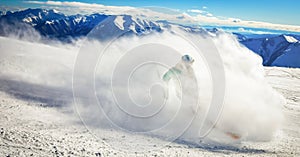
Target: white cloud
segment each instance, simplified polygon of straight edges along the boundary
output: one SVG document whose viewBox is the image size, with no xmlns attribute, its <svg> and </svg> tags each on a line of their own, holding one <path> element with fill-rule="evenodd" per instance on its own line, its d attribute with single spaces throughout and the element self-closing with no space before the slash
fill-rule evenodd
<svg viewBox="0 0 300 157">
<path fill-rule="evenodd" d="M 69 6 L 84 7 L 102 7 L 105 5 L 97 4 L 84 3 L 78 2 L 69 2 L 53 1 L 45 1 L 47 2 L 41 1 L 28 1 L 25 3 L 40 4 L 52 5 L 65 6 Z"/>
<path fill-rule="evenodd" d="M 210 17 L 212 17 L 214 15 L 210 13 L 205 14 Z"/>
<path fill-rule="evenodd" d="M 194 21 L 198 22 L 200 24 L 212 24 L 230 26 L 241 26 L 246 27 L 261 28 L 279 30 L 292 31 L 296 32 L 300 32 L 300 26 L 293 25 L 277 24 L 267 22 L 253 21 L 249 21 L 236 18 L 231 18 L 219 17 L 213 16 L 213 14 L 204 11 L 204 14 L 203 12 L 191 17 L 192 17 Z"/>
<path fill-rule="evenodd" d="M 202 9 L 207 9 L 207 6 L 203 6 Z"/>
<path fill-rule="evenodd" d="M 187 10 L 187 12 L 195 13 L 199 13 L 200 14 L 205 13 L 205 11 L 196 9 L 189 9 L 191 10 Z"/>
<path fill-rule="evenodd" d="M 49 6 L 60 7 L 60 10 L 65 11 L 72 13 L 79 13 L 77 12 L 84 13 L 90 13 L 95 12 L 113 14 L 123 14 L 127 12 L 129 10 L 133 10 L 134 8 L 135 7 L 123 6 L 122 7 L 116 6 L 106 6 L 101 4 L 91 3 L 87 3 L 72 1 L 25 1 L 25 3 L 36 4 L 46 5 Z"/>
<path fill-rule="evenodd" d="M 236 29 L 238 30 L 234 29 L 236 30 L 231 30 L 231 32 L 240 32 L 244 33 L 257 34 L 273 34 L 276 32 L 268 31 L 262 31 L 258 30 L 246 29 L 241 27 L 241 28 Z"/>
</svg>

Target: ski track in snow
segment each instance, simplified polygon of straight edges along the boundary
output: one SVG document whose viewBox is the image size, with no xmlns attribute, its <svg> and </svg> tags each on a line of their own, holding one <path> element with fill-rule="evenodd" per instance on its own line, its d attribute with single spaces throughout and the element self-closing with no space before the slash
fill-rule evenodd
<svg viewBox="0 0 300 157">
<path fill-rule="evenodd" d="M 266 67 L 265 69 L 268 82 L 277 90 L 287 98 L 287 103 L 284 107 L 285 121 L 283 125 L 272 141 L 268 142 L 243 142 L 239 145 L 225 145 L 221 146 L 199 145 L 182 141 L 177 141 L 169 144 L 162 148 L 157 148 L 156 143 L 163 143 L 162 139 L 144 136 L 139 136 L 117 131 L 96 128 L 92 131 L 101 132 L 101 136 L 95 137 L 84 127 L 76 114 L 72 113 L 69 108 L 62 107 L 70 103 L 65 98 L 57 99 L 62 91 L 69 89 L 58 88 L 50 89 L 43 86 L 34 85 L 29 82 L 25 83 L 17 80 L 11 80 L 1 76 L 0 82 L 0 156 L 193 156 L 197 157 L 202 156 L 300 156 L 300 124 L 299 120 L 300 116 L 300 69 L 294 69 L 271 67 Z M 137 141 L 153 141 L 147 147 L 152 151 L 146 151 L 141 154 L 129 149 L 131 153 L 120 151 L 114 148 L 127 146 L 134 149 L 131 145 L 138 143 Z M 13 67 L 8 63 L 2 62 L 5 66 L 17 71 L 25 67 Z M 4 69 L 0 70 L 5 73 Z M 68 71 L 68 67 L 64 70 Z"/>
</svg>

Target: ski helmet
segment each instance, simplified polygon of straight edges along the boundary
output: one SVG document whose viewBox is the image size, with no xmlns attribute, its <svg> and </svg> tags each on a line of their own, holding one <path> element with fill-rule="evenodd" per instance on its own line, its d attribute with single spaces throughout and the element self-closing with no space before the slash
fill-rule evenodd
<svg viewBox="0 0 300 157">
<path fill-rule="evenodd" d="M 191 56 L 187 55 L 183 55 L 182 58 L 183 61 L 189 63 L 193 63 L 194 61 L 194 60 Z"/>
</svg>

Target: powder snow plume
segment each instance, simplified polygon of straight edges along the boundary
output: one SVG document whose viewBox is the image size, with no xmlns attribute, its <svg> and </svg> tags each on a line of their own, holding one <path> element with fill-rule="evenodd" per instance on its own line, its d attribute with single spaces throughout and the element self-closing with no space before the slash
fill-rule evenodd
<svg viewBox="0 0 300 157">
<path fill-rule="evenodd" d="M 229 143 L 237 141 L 269 141 L 279 128 L 283 120 L 282 106 L 285 102 L 284 98 L 268 85 L 264 77 L 264 72 L 261 58 L 243 46 L 241 46 L 233 35 L 222 32 L 212 35 L 207 33 L 193 35 L 187 32 L 182 31 L 183 36 L 189 37 L 190 40 L 178 35 L 171 30 L 158 33 L 154 33 L 144 36 L 123 36 L 110 43 L 88 40 L 83 41 L 79 51 L 78 45 L 72 45 L 56 44 L 48 45 L 18 41 L 14 39 L 2 38 L 1 65 L 2 80 L 18 80 L 33 85 L 42 85 L 49 91 L 60 91 L 60 95 L 54 92 L 33 92 L 29 94 L 39 94 L 50 99 L 65 94 L 68 103 L 67 107 L 74 108 L 88 128 L 98 127 L 106 129 L 115 129 L 135 134 L 139 134 L 161 138 L 167 141 L 181 140 L 193 142 L 198 142 L 203 139 L 198 137 L 202 127 L 214 125 L 213 129 L 205 136 L 204 140 L 214 141 L 222 143 Z M 184 96 L 178 98 L 175 91 L 175 82 L 166 83 L 161 79 L 164 73 L 178 62 L 183 54 L 188 54 L 195 59 L 193 66 L 196 82 L 191 83 L 181 82 L 181 85 L 186 84 L 187 88 L 195 90 L 197 95 L 181 93 Z M 218 51 L 224 70 L 224 78 L 219 81 L 224 83 L 224 99 L 218 111 L 209 110 L 211 115 L 207 115 L 214 95 L 213 89 L 218 89 L 211 75 L 210 68 L 219 68 L 219 61 L 215 60 L 209 49 L 202 49 L 201 51 L 189 42 L 194 36 L 202 41 L 202 46 L 206 45 L 205 41 L 211 41 Z M 232 139 L 227 133 L 238 135 L 239 139 Z M 75 98 L 73 103 L 72 90 L 72 85 Z M 204 54 L 211 58 L 208 62 Z M 15 42 L 19 42 L 19 46 L 15 47 Z M 21 93 L 25 89 L 19 89 Z"/>
</svg>

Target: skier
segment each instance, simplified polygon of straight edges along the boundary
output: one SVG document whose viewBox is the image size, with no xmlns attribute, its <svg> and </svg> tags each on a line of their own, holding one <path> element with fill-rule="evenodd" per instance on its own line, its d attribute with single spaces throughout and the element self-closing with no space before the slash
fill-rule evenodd
<svg viewBox="0 0 300 157">
<path fill-rule="evenodd" d="M 191 68 L 192 63 L 193 65 L 194 59 L 188 55 L 184 55 L 183 57 L 182 55 L 181 61 L 178 63 L 177 63 L 175 67 L 173 67 L 168 71 L 164 74 L 163 79 L 163 80 L 167 82 L 172 78 L 177 77 L 182 74 L 188 74 L 188 76 L 194 76 L 194 72 L 192 66 Z"/>
<path fill-rule="evenodd" d="M 192 67 L 194 60 L 192 57 L 186 54 L 181 57 L 181 61 L 178 63 L 173 67 L 166 72 L 163 76 L 163 80 L 168 84 L 170 80 L 174 81 L 175 84 L 176 94 L 178 98 L 183 98 L 183 94 L 185 94 L 185 101 L 182 102 L 185 104 L 192 105 L 191 107 L 194 114 L 196 113 L 196 111 L 198 103 L 197 98 L 198 100 L 198 87 L 197 82 L 194 71 Z M 241 138 L 241 136 L 235 133 L 231 132 L 224 132 L 225 134 L 235 140 L 237 140 Z M 220 129 L 215 126 L 214 124 L 213 128 L 220 130 Z"/>
<path fill-rule="evenodd" d="M 193 62 L 194 64 L 194 59 L 190 56 L 186 54 L 181 57 L 181 61 L 178 63 L 173 67 L 166 72 L 163 76 L 163 80 L 167 83 L 168 83 L 173 80 L 173 85 L 175 86 L 176 94 L 176 95 L 180 100 L 181 98 L 183 102 L 188 104 L 192 106 L 193 113 L 196 113 L 198 96 L 197 93 L 198 93 L 197 82 L 194 71 L 192 67 Z M 182 93 L 183 94 L 185 95 L 183 97 Z"/>
</svg>

